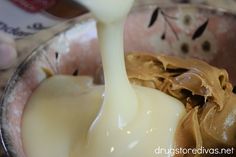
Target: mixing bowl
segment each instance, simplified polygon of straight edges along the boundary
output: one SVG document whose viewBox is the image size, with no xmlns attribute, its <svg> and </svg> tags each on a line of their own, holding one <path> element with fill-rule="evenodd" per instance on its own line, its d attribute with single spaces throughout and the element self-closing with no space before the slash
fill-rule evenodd
<svg viewBox="0 0 236 157">
<path fill-rule="evenodd" d="M 145 52 L 179 56 L 185 58 L 193 57 L 204 60 L 211 64 L 221 68 L 225 68 L 229 73 L 231 82 L 236 86 L 236 66 L 235 62 L 236 56 L 236 15 L 229 11 L 203 5 L 184 4 L 172 5 L 160 5 L 159 3 L 150 1 L 135 6 L 129 15 L 125 24 L 125 52 Z M 1 139 L 6 154 L 12 157 L 26 157 L 23 146 L 21 136 L 21 118 L 26 104 L 32 93 L 43 80 L 52 75 L 60 74 L 73 75 L 88 75 L 94 77 L 97 73 L 98 68 L 101 64 L 101 60 L 99 51 L 96 27 L 96 22 L 90 14 L 87 14 L 68 22 L 68 27 L 63 31 L 59 32 L 49 40 L 42 44 L 36 49 L 21 63 L 8 83 L 1 100 L 1 109 L 0 113 L 1 121 Z"/>
</svg>

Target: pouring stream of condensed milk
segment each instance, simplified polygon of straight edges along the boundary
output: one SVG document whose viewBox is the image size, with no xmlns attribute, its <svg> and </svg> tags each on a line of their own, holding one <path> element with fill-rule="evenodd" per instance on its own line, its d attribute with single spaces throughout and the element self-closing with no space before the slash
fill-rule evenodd
<svg viewBox="0 0 236 157">
<path fill-rule="evenodd" d="M 25 150 L 27 157 L 130 157 L 155 157 L 153 156 L 164 157 L 171 156 L 171 154 L 155 154 L 155 149 L 159 147 L 166 149 L 174 148 L 174 140 L 176 128 L 181 118 L 185 113 L 184 105 L 177 100 L 157 90 L 138 86 L 134 86 L 130 84 L 126 73 L 124 59 L 123 32 L 124 21 L 133 3 L 133 0 L 77 0 L 89 9 L 97 19 L 97 26 L 105 79 L 105 90 L 103 99 L 103 87 L 93 85 L 91 79 L 86 77 L 59 76 L 55 76 L 44 81 L 33 94 L 29 101 L 25 110 L 22 125 L 22 133 Z"/>
<path fill-rule="evenodd" d="M 115 0 L 77 0 L 79 1 L 89 8 L 98 20 L 97 26 L 100 46 L 102 56 L 102 60 L 104 72 L 105 84 L 105 91 L 106 95 L 104 100 L 104 104 L 102 108 L 103 111 L 102 114 L 108 114 L 110 126 L 114 125 L 118 125 L 118 127 L 123 128 L 128 123 L 134 119 L 137 112 L 137 101 L 136 94 L 129 83 L 125 68 L 124 58 L 123 33 L 123 26 L 124 20 L 132 5 L 133 0 L 126 0 L 126 2 Z M 98 115 L 98 120 L 100 117 Z"/>
</svg>

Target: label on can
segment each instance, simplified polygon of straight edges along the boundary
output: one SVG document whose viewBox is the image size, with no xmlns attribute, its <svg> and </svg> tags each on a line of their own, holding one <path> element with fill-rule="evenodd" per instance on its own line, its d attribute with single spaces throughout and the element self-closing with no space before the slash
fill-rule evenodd
<svg viewBox="0 0 236 157">
<path fill-rule="evenodd" d="M 40 10 L 44 8 L 49 6 L 49 1 L 51 1 L 50 5 L 55 1 L 47 0 L 13 0 L 16 1 L 21 2 L 21 7 L 19 7 L 19 4 L 17 5 L 8 0 L 1 0 L 0 3 L 0 31 L 2 31 L 13 36 L 15 38 L 21 38 L 35 33 L 41 30 L 45 29 L 54 25 L 62 21 L 63 19 L 55 17 L 56 16 L 51 15 L 46 12 Z M 34 3 L 28 3 L 28 1 L 34 1 Z M 28 9 L 22 9 L 23 6 Z M 37 6 L 36 5 L 36 1 L 37 3 L 38 1 Z M 46 2 L 44 3 L 39 3 L 41 2 Z"/>
<path fill-rule="evenodd" d="M 56 0 L 11 0 L 11 1 L 27 11 L 32 12 L 38 12 L 42 10 L 46 9 L 50 7 L 56 3 Z"/>
</svg>

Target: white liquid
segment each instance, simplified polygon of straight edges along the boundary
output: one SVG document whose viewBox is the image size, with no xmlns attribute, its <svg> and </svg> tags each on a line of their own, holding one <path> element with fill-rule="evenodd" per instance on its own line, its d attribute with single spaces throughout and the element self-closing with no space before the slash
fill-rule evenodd
<svg viewBox="0 0 236 157">
<path fill-rule="evenodd" d="M 136 116 L 128 126 L 122 129 L 118 128 L 117 125 L 110 126 L 109 121 L 112 117 L 104 117 L 98 121 L 96 127 L 91 131 L 91 126 L 102 104 L 102 96 L 104 89 L 102 86 L 93 86 L 90 79 L 85 77 L 59 76 L 55 76 L 43 82 L 37 90 L 33 94 L 29 101 L 24 114 L 22 126 L 23 140 L 27 157 L 142 157 L 146 156 L 151 157 L 157 157 L 154 153 L 154 149 L 159 147 L 164 148 L 173 148 L 174 135 L 177 124 L 182 115 L 183 109 L 182 104 L 175 99 L 157 90 L 136 86 L 134 88 L 139 100 L 139 107 Z M 167 156 L 163 154 L 158 156 Z"/>
<path fill-rule="evenodd" d="M 102 93 L 100 87 L 84 87 L 85 93 L 80 91 L 80 87 L 76 88 L 80 84 L 84 84 L 74 80 L 80 78 L 67 78 L 63 79 L 55 77 L 45 81 L 35 92 L 32 97 L 24 114 L 23 121 L 23 138 L 26 152 L 29 157 L 130 157 L 152 157 L 157 156 L 154 151 L 157 147 L 166 148 L 174 148 L 174 141 L 175 131 L 179 121 L 185 112 L 183 104 L 177 100 L 157 90 L 141 87 L 131 86 L 126 75 L 124 60 L 123 43 L 123 26 L 124 20 L 134 0 L 117 1 L 119 0 L 78 0 L 88 7 L 96 16 L 98 20 L 98 32 L 105 78 L 105 97 L 101 107 L 98 105 L 102 102 L 101 97 Z M 171 155 L 162 154 L 158 156 L 169 156 Z M 45 91 L 51 92 L 45 95 Z"/>
<path fill-rule="evenodd" d="M 128 13 L 133 3 L 133 0 L 124 0 L 126 1 L 118 0 L 76 0 L 88 7 L 98 20 L 97 26 L 98 30 L 99 43 L 102 56 L 102 62 L 104 71 L 105 83 L 105 98 L 103 104 L 101 115 L 97 118 L 99 119 L 105 114 L 110 117 L 108 126 L 116 125 L 116 127 L 122 128 L 133 119 L 137 113 L 137 106 L 138 104 L 136 95 L 129 82 L 127 76 L 125 68 L 124 57 L 123 34 L 123 26 L 124 20 Z"/>
</svg>

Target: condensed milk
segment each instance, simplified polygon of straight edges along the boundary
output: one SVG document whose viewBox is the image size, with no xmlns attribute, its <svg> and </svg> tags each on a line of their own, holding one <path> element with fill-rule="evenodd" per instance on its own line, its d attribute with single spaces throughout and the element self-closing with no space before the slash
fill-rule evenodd
<svg viewBox="0 0 236 157">
<path fill-rule="evenodd" d="M 97 20 L 97 26 L 105 80 L 105 87 L 99 86 L 93 84 L 91 78 L 82 76 L 77 77 L 67 76 L 54 76 L 44 81 L 33 94 L 28 103 L 23 116 L 22 128 L 23 140 L 27 157 L 130 157 L 148 157 L 161 156 L 166 157 L 172 155 L 162 154 L 157 155 L 154 150 L 158 147 L 169 149 L 175 147 L 175 131 L 180 120 L 185 113 L 184 105 L 180 101 L 157 90 L 144 87 L 131 85 L 126 74 L 124 58 L 123 33 L 124 21 L 133 3 L 133 0 L 120 1 L 116 0 L 76 0 L 91 10 Z"/>
</svg>

